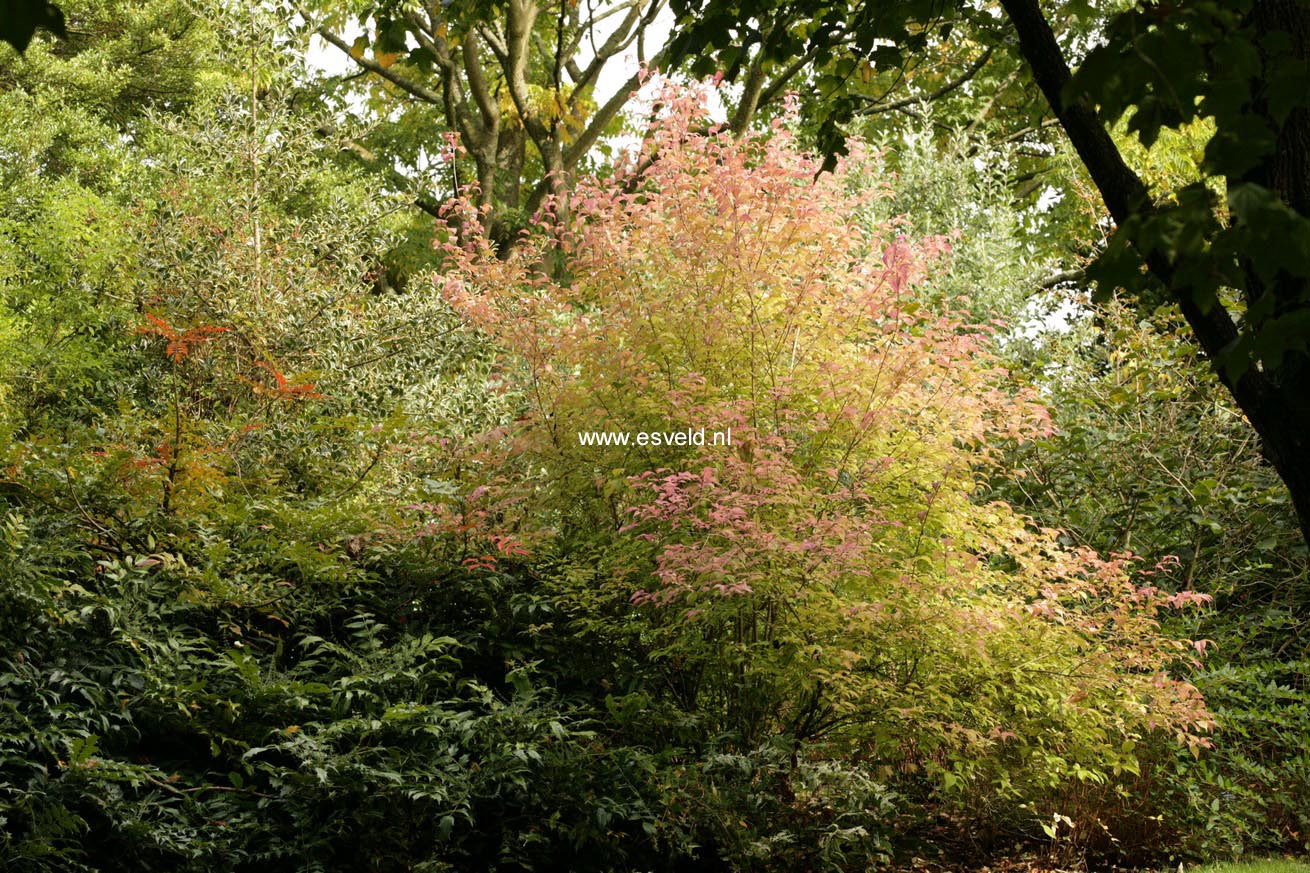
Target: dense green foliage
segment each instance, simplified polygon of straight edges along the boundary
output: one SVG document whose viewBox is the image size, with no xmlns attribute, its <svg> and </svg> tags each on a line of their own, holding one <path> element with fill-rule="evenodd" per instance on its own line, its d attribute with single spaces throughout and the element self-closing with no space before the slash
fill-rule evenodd
<svg viewBox="0 0 1310 873">
<path fill-rule="evenodd" d="M 982 123 L 967 99 L 869 129 L 827 173 L 805 150 L 822 117 L 780 94 L 760 130 L 714 128 L 704 111 L 713 89 L 659 85 L 660 111 L 639 124 L 640 152 L 610 161 L 591 153 L 530 221 L 474 188 L 416 220 L 413 187 L 378 180 L 379 167 L 420 163 L 433 108 L 395 115 L 396 94 L 377 84 L 360 117 L 376 122 L 365 147 L 341 130 L 350 83 L 317 83 L 302 64 L 303 43 L 267 10 L 69 1 L 70 36 L 1 57 L 0 382 L 0 862 L 2 870 L 864 870 L 926 858 L 967 865 L 1022 851 L 1085 867 L 1303 851 L 1310 828 L 1305 549 L 1287 493 L 1170 308 L 1116 300 L 1095 306 L 1047 278 L 1103 245 L 1075 162 L 1034 158 L 1029 140 Z M 582 433 L 671 433 L 732 428 L 732 445 L 584 445 Z M 1141 157 L 1162 186 L 1197 167 L 1192 140 L 1164 138 Z M 492 164 L 499 193 L 541 182 L 511 129 L 512 166 Z M 1037 164 L 1061 199 L 1039 205 L 1013 183 Z M 374 30 L 358 46 L 363 58 L 393 46 Z M 464 26 L 504 11 L 469 7 L 452 13 Z M 412 45 L 399 73 L 433 75 Z M 1012 82 L 995 84 L 1001 104 L 1024 104 Z M 947 69 L 976 49 L 950 43 Z"/>
<path fill-rule="evenodd" d="M 1130 549 L 1151 559 L 1172 554 L 1189 584 L 1215 596 L 1215 610 L 1186 624 L 1187 636 L 1208 641 L 1206 666 L 1192 675 L 1219 722 L 1214 753 L 1199 761 L 1159 761 L 1154 801 L 1180 840 L 1202 854 L 1297 848 L 1310 806 L 1307 749 L 1306 638 L 1300 614 L 1308 580 L 1305 549 L 1285 493 L 1258 453 L 1239 413 L 1214 398 L 1212 376 L 1198 364 L 1195 350 L 1167 309 L 1148 319 L 1117 303 L 1048 345 L 1044 362 L 1058 434 L 1018 448 L 1011 459 L 1023 475 L 1003 484 L 1001 491 L 1040 519 L 1060 519 L 1070 539 L 1105 551 Z"/>
</svg>

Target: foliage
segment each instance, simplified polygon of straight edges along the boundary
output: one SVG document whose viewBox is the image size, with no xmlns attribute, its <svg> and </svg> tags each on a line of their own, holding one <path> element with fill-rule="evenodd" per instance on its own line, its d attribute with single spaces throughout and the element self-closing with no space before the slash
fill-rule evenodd
<svg viewBox="0 0 1310 873">
<path fill-rule="evenodd" d="M 1104 551 L 1132 548 L 1153 561 L 1173 556 L 1187 585 L 1214 596 L 1214 608 L 1184 620 L 1182 632 L 1204 642 L 1209 659 L 1189 677 L 1201 689 L 1216 720 L 1215 748 L 1197 760 L 1157 755 L 1150 782 L 1139 787 L 1137 798 L 1183 852 L 1195 858 L 1299 848 L 1307 808 L 1304 729 L 1306 641 L 1298 615 L 1307 580 L 1305 551 L 1285 493 L 1258 452 L 1237 411 L 1215 399 L 1213 380 L 1172 312 L 1166 308 L 1146 319 L 1124 304 L 1093 309 L 1064 336 L 1046 336 L 1032 365 L 1039 369 L 1055 416 L 1056 434 L 1014 448 L 1008 463 L 1019 475 L 998 481 L 998 491 L 1041 521 L 1061 520 L 1071 541 Z"/>
<path fill-rule="evenodd" d="M 938 308 L 959 308 L 967 319 L 979 323 L 994 321 L 1016 326 L 1028 313 L 1035 286 L 1056 272 L 1060 260 L 1073 254 L 1062 247 L 1068 244 L 1072 221 L 1032 204 L 1017 204 L 1008 177 L 1023 158 L 1016 146 L 995 146 L 961 131 L 950 137 L 934 136 L 931 112 L 929 122 L 909 124 L 890 130 L 869 124 L 878 160 L 868 164 L 878 177 L 857 184 L 885 184 L 889 194 L 869 204 L 876 221 L 896 223 L 904 234 L 916 238 L 939 236 L 950 240 L 946 269 L 937 269 L 921 286 L 925 304 Z"/>
<path fill-rule="evenodd" d="M 1113 121 L 1129 113 L 1128 125 L 1144 145 L 1152 145 L 1163 128 L 1180 128 L 1200 118 L 1213 125 L 1200 167 L 1204 177 L 1223 177 L 1228 191 L 1217 192 L 1202 179 L 1175 192 L 1175 204 L 1156 215 L 1143 214 L 1123 227 L 1121 238 L 1132 238 L 1143 258 L 1162 251 L 1187 278 L 1192 296 L 1206 309 L 1215 304 L 1219 286 L 1247 288 L 1241 339 L 1225 364 L 1239 375 L 1249 364 L 1247 356 L 1275 369 L 1289 352 L 1305 351 L 1289 326 L 1304 317 L 1295 311 L 1307 303 L 1303 287 L 1310 255 L 1291 239 L 1305 237 L 1304 197 L 1295 181 L 1267 169 L 1278 160 L 1287 160 L 1277 141 L 1305 122 L 1307 69 L 1301 22 L 1281 19 L 1271 3 L 1216 4 L 1187 3 L 1161 18 L 1136 10 L 1118 17 L 1108 32 L 1108 43 L 1088 55 L 1074 86 L 1094 93 L 1104 115 Z M 1220 196 L 1226 196 L 1229 221 L 1221 217 Z M 1212 75 L 1195 74 L 1213 64 Z M 1178 225 L 1189 227 L 1189 233 L 1177 233 Z"/>
<path fill-rule="evenodd" d="M 1145 288 L 1142 265 L 1179 308 L 1226 387 L 1265 442 L 1265 451 L 1289 489 L 1306 539 L 1310 539 L 1310 472 L 1305 465 L 1310 417 L 1303 386 L 1310 377 L 1303 337 L 1310 299 L 1310 254 L 1304 246 L 1310 203 L 1306 174 L 1310 108 L 1306 99 L 1310 35 L 1302 4 L 1260 0 L 1226 4 L 1200 0 L 1159 8 L 1145 3 L 1116 13 L 1096 36 L 1075 76 L 1069 67 L 1086 49 L 1078 40 L 1061 43 L 1037 0 L 1000 0 L 1022 62 L 1072 142 L 1119 228 L 1098 264 L 1098 283 L 1104 295 L 1118 287 Z M 688 41 L 718 58 L 736 56 L 743 41 L 783 62 L 817 65 L 826 120 L 820 130 L 819 145 L 833 155 L 844 148 L 839 124 L 855 115 L 852 81 L 861 65 L 884 58 L 900 66 L 907 53 L 923 53 L 934 31 L 968 24 L 981 36 L 996 33 L 986 5 L 905 0 L 873 6 L 820 0 L 787 9 L 803 14 L 810 24 L 773 41 L 751 26 L 758 13 L 731 0 L 698 0 L 677 5 Z M 1196 125 L 1210 133 L 1201 167 L 1204 176 L 1177 190 L 1173 198 L 1157 202 L 1104 127 L 1128 115 L 1128 127 L 1149 148 L 1163 129 Z M 837 29 L 855 32 L 854 46 L 833 47 L 827 37 Z M 1093 4 L 1077 2 L 1068 9 L 1079 18 L 1095 18 Z"/>
<path fill-rule="evenodd" d="M 971 39 L 942 42 L 943 57 L 911 72 L 911 91 L 932 94 L 954 66 L 992 57 L 916 123 L 937 133 L 908 139 L 876 125 L 829 174 L 799 146 L 817 119 L 766 107 L 786 73 L 766 51 L 739 56 L 768 130 L 709 124 L 705 91 L 665 87 L 639 152 L 557 187 L 513 248 L 485 234 L 504 215 L 473 186 L 439 212 L 436 249 L 407 262 L 407 284 L 383 274 L 419 231 L 405 196 L 379 195 L 365 169 L 404 165 L 431 112 L 364 143 L 346 137 L 338 105 L 320 103 L 274 9 L 159 3 L 69 2 L 70 38 L 0 62 L 6 163 L 0 211 L 0 868 L 30 870 L 336 870 L 858 870 L 925 856 L 958 863 L 1025 846 L 1085 864 L 1295 849 L 1306 830 L 1304 558 L 1287 498 L 1168 310 L 1066 307 L 1078 322 L 1064 339 L 1016 335 L 1031 285 L 1089 248 L 1067 220 L 1010 197 L 1034 143 L 980 110 L 970 87 L 990 89 L 1007 114 L 1033 99 L 1010 81 L 1016 64 Z M 528 69 L 525 101 L 497 104 L 508 132 L 591 97 Z M 1192 172 L 1211 129 L 1201 122 L 1143 156 L 1161 193 Z M 427 75 L 383 27 L 356 49 L 386 70 Z M 440 12 L 468 27 L 500 20 L 500 6 Z M 599 431 L 627 435 L 627 444 L 582 439 Z"/>
<path fill-rule="evenodd" d="M 225 70 L 213 21 L 220 16 L 214 7 L 166 0 L 124 6 L 107 0 L 74 0 L 60 4 L 69 22 L 69 37 L 56 42 L 37 39 L 23 56 L 6 57 L 0 68 L 0 82 L 5 100 L 31 99 L 47 111 L 46 123 L 83 126 L 95 120 L 121 125 L 129 124 L 149 108 L 178 112 L 223 82 Z M 24 171 L 48 173 L 58 162 L 48 166 L 27 164 Z M 46 136 L 34 140 L 33 149 L 49 144 Z M 72 143 L 67 152 L 78 153 Z"/>
<path fill-rule="evenodd" d="M 3 579 L 3 711 L 0 738 L 5 829 L 0 865 L 17 869 L 250 869 L 289 861 L 312 868 L 441 869 L 549 867 L 572 856 L 578 866 L 620 866 L 626 850 L 605 816 L 652 819 L 649 753 L 599 744 L 585 714 L 539 682 L 527 633 L 546 609 L 531 592 L 531 574 L 470 570 L 390 533 L 404 517 L 404 473 L 392 463 L 401 403 L 415 414 L 459 416 L 458 395 L 434 388 L 469 348 L 440 306 L 374 295 L 367 273 L 385 204 L 362 197 L 352 178 L 316 157 L 314 119 L 297 117 L 270 95 L 257 121 L 231 96 L 194 118 L 152 120 L 139 131 L 150 159 L 127 169 L 132 184 L 94 194 L 62 179 L 50 185 L 49 227 L 13 221 L 7 241 L 6 355 L 16 366 L 5 413 Z M 439 329 L 450 336 L 442 347 L 422 347 Z M 587 793 L 600 798 L 593 809 L 572 802 Z"/>
<path fill-rule="evenodd" d="M 461 656 L 472 644 L 435 633 L 440 625 L 463 635 L 478 627 L 407 612 L 376 617 L 362 609 L 395 609 L 398 580 L 389 584 L 366 569 L 336 573 L 337 585 L 306 565 L 310 581 L 281 582 L 290 589 L 275 604 L 242 595 L 267 585 L 260 577 L 314 549 L 321 532 L 296 530 L 276 513 L 267 516 L 287 547 L 278 551 L 267 534 L 227 540 L 239 562 L 192 566 L 180 555 L 159 552 L 127 560 L 100 560 L 89 588 L 43 574 L 29 563 L 42 559 L 22 542 L 23 521 L 10 516 L 6 570 L 26 569 L 47 595 L 31 625 L 43 633 L 6 657 L 3 677 L 10 700 L 5 719 L 5 866 L 27 869 L 238 869 L 289 862 L 323 868 L 409 869 L 413 859 L 425 859 L 427 870 L 520 863 L 544 850 L 539 844 L 588 833 L 586 821 L 556 820 L 545 836 L 532 837 L 539 810 L 563 805 L 548 793 L 583 789 L 572 777 L 617 776 L 585 742 L 586 727 L 534 689 L 529 668 L 508 676 L 514 690 L 498 693 L 463 674 Z M 223 593 L 197 587 L 216 570 L 228 581 Z M 173 535 L 185 549 L 197 538 Z M 330 553 L 325 570 L 340 561 Z"/>
<path fill-rule="evenodd" d="M 1225 863 L 1211 864 L 1196 868 L 1197 873 L 1302 873 L 1306 865 L 1297 861 L 1285 860 L 1265 860 L 1242 863 Z"/>
<path fill-rule="evenodd" d="M 889 226 L 850 223 L 845 167 L 819 179 L 780 126 L 768 140 L 694 133 L 702 109 L 694 98 L 669 90 L 661 100 L 670 112 L 647 139 L 660 160 L 636 160 L 619 181 L 579 186 L 564 224 L 547 224 L 506 261 L 466 227 L 477 215 L 467 206 L 446 247 L 454 266 L 442 279 L 448 299 L 507 353 L 500 364 L 504 387 L 520 404 L 515 420 L 460 456 L 470 491 L 486 502 L 478 520 L 489 554 L 521 547 L 559 562 L 555 584 L 581 633 L 661 677 L 652 691 L 695 718 L 709 740 L 737 753 L 782 741 L 795 761 L 840 753 L 869 761 L 908 790 L 933 789 L 968 803 L 1033 803 L 1067 780 L 1102 783 L 1137 767 L 1132 741 L 1165 727 L 1197 751 L 1208 719 L 1192 689 L 1164 676 L 1184 645 L 1156 633 L 1156 612 L 1194 597 L 1135 580 L 1129 556 L 1106 561 L 1060 547 L 1048 532 L 1032 536 L 1003 503 L 977 507 L 970 498 L 990 440 L 1045 433 L 1044 412 L 1029 396 L 1000 387 L 1004 372 L 986 352 L 986 333 L 912 302 L 943 240 L 909 241 Z M 582 446 L 586 432 L 675 432 L 732 428 L 733 447 Z M 439 506 L 432 509 L 438 525 L 466 518 Z"/>
</svg>

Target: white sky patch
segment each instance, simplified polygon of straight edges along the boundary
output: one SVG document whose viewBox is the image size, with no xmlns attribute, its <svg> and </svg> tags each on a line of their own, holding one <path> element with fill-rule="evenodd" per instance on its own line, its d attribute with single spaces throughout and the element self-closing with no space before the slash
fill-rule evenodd
<svg viewBox="0 0 1310 873">
<path fill-rule="evenodd" d="M 619 90 L 640 67 L 638 48 L 635 41 L 626 50 L 610 60 L 600 74 L 595 87 L 594 96 L 596 103 L 602 105 Z M 648 58 L 658 52 L 669 41 L 675 21 L 674 15 L 667 5 L 663 5 L 644 35 L 644 55 Z M 599 30 L 595 42 L 600 45 L 613 31 Z M 588 50 L 579 59 L 579 65 L 585 68 L 592 56 Z M 585 39 L 581 42 L 584 48 L 590 48 L 590 42 Z M 622 16 L 613 16 L 612 20 L 616 20 Z"/>
<path fill-rule="evenodd" d="M 1047 184 L 1043 190 L 1038 199 L 1035 205 L 1036 211 L 1040 213 L 1048 212 L 1064 198 L 1065 193 Z"/>
<path fill-rule="evenodd" d="M 636 40 L 623 52 L 608 61 L 598 76 L 593 95 L 596 105 L 602 105 L 621 89 L 640 68 L 640 56 L 648 58 L 658 53 L 671 37 L 676 18 L 665 2 L 643 36 L 643 48 L 639 50 Z M 310 69 L 327 76 L 344 76 L 356 73 L 360 70 L 343 52 L 315 34 L 311 39 L 305 59 Z M 651 78 L 639 89 L 636 98 L 625 107 L 625 115 L 632 125 L 643 125 L 648 116 L 653 98 L 659 86 L 657 79 Z M 733 97 L 734 86 L 724 86 L 722 90 L 710 93 L 709 109 L 713 122 L 726 122 L 728 115 L 727 98 Z M 613 15 L 598 25 L 594 42 L 602 45 L 622 19 L 623 15 Z M 607 143 L 612 150 L 634 148 L 641 142 L 639 136 L 629 134 L 607 138 Z M 363 117 L 367 115 L 366 101 L 361 93 L 347 95 L 347 105 L 351 113 Z M 583 39 L 577 59 L 579 66 L 585 68 L 592 58 L 590 39 Z M 337 34 L 350 44 L 365 31 L 355 22 Z M 603 11 L 608 4 L 598 4 L 597 12 Z"/>
<path fill-rule="evenodd" d="M 309 45 L 305 57 L 305 62 L 310 69 L 328 76 L 347 75 L 358 71 L 358 67 L 341 51 L 314 32 L 310 37 Z M 336 33 L 347 43 L 351 43 L 365 32 L 353 18 L 346 28 Z M 305 19 L 297 16 L 297 26 Z"/>
<path fill-rule="evenodd" d="M 1069 332 L 1078 321 L 1087 314 L 1087 306 L 1074 295 L 1064 292 L 1057 297 L 1040 295 L 1027 303 L 1012 333 L 1017 338 L 1032 340 L 1049 333 L 1063 334 Z"/>
</svg>

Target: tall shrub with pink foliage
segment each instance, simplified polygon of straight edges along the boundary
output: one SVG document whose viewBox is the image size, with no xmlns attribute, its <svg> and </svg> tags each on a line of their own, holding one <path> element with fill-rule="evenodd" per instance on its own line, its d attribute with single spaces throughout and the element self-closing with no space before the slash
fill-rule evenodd
<svg viewBox="0 0 1310 873">
<path fill-rule="evenodd" d="M 1169 675 L 1171 666 L 1201 649 L 1162 634 L 1157 616 L 1199 598 L 1169 591 L 1169 567 L 1137 567 L 1131 555 L 1100 556 L 1062 546 L 1053 530 L 1035 530 L 1006 505 L 974 500 L 998 439 L 1047 435 L 1050 423 L 1037 395 L 1014 384 L 991 351 L 994 329 L 921 304 L 921 289 L 948 266 L 948 239 L 906 239 L 895 226 L 860 220 L 877 189 L 854 185 L 877 161 L 858 148 L 830 174 L 800 150 L 784 121 L 767 135 L 738 138 L 707 124 L 703 91 L 668 87 L 641 149 L 607 177 L 582 180 L 568 203 L 555 203 L 509 254 L 491 250 L 468 203 L 451 212 L 440 293 L 499 350 L 490 390 L 507 395 L 517 413 L 501 427 L 451 448 L 450 474 L 464 489 L 431 517 L 471 538 L 470 556 L 492 567 L 508 543 L 526 554 L 597 655 L 640 665 L 639 676 L 611 697 L 686 714 L 714 748 L 744 755 L 766 747 L 785 751 L 776 792 L 804 818 L 825 802 L 798 774 L 817 761 L 838 762 L 879 780 L 962 800 L 1011 804 L 1042 824 L 1095 815 L 1095 806 L 1075 809 L 1068 786 L 1111 786 L 1138 771 L 1137 745 L 1150 736 L 1202 748 L 1210 719 L 1195 689 Z M 638 432 L 673 432 L 732 433 L 729 445 L 638 445 Z M 628 445 L 582 445 L 581 433 L 627 434 Z"/>
</svg>

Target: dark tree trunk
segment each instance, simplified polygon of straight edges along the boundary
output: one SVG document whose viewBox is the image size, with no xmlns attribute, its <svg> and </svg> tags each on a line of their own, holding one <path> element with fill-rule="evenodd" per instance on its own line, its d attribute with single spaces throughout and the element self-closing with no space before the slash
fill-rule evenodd
<svg viewBox="0 0 1310 873">
<path fill-rule="evenodd" d="M 1289 355 L 1276 370 L 1249 369 L 1235 379 L 1220 364 L 1239 333 L 1231 315 L 1218 303 L 1205 311 L 1197 303 L 1193 289 L 1175 280 L 1173 265 L 1161 254 L 1146 257 L 1148 268 L 1169 289 L 1218 375 L 1261 438 L 1263 452 L 1287 486 L 1306 542 L 1310 545 L 1310 359 L 1300 352 Z M 1121 225 L 1134 216 L 1148 217 L 1156 213 L 1146 186 L 1125 162 L 1094 108 L 1084 100 L 1065 100 L 1065 88 L 1072 74 L 1037 0 L 1001 0 L 1018 36 L 1022 55 L 1101 194 L 1112 217 Z M 1278 144 L 1274 153 L 1241 181 L 1255 181 L 1273 190 L 1299 214 L 1310 216 L 1310 113 L 1299 108 L 1279 128 Z M 1258 0 L 1250 22 L 1261 32 L 1282 30 L 1292 34 L 1298 57 L 1307 58 L 1308 12 L 1298 0 Z M 1304 281 L 1284 276 L 1267 289 L 1247 266 L 1248 287 L 1242 290 L 1250 301 L 1267 292 L 1277 295 L 1280 310 L 1310 306 Z"/>
<path fill-rule="evenodd" d="M 1267 419 L 1263 427 L 1247 412 L 1263 438 L 1264 452 L 1288 486 L 1302 524 L 1302 531 L 1310 542 L 1310 469 L 1310 357 L 1303 351 L 1292 351 L 1268 376 L 1268 394 L 1262 415 Z M 1269 189 L 1298 214 L 1310 218 L 1310 109 L 1298 107 L 1279 125 L 1262 98 L 1252 107 L 1278 132 L 1274 152 L 1240 179 Z M 1274 42 L 1266 35 L 1281 32 L 1291 36 L 1293 57 L 1303 63 L 1310 59 L 1310 8 L 1298 0 L 1256 0 L 1247 22 L 1256 35 L 1255 45 L 1264 55 L 1266 46 Z M 1281 271 L 1270 282 L 1263 279 L 1249 257 L 1242 264 L 1246 279 L 1245 294 L 1249 305 L 1272 297 L 1271 316 L 1276 317 L 1310 306 L 1310 281 Z M 1277 63 L 1266 55 L 1265 61 Z"/>
</svg>

